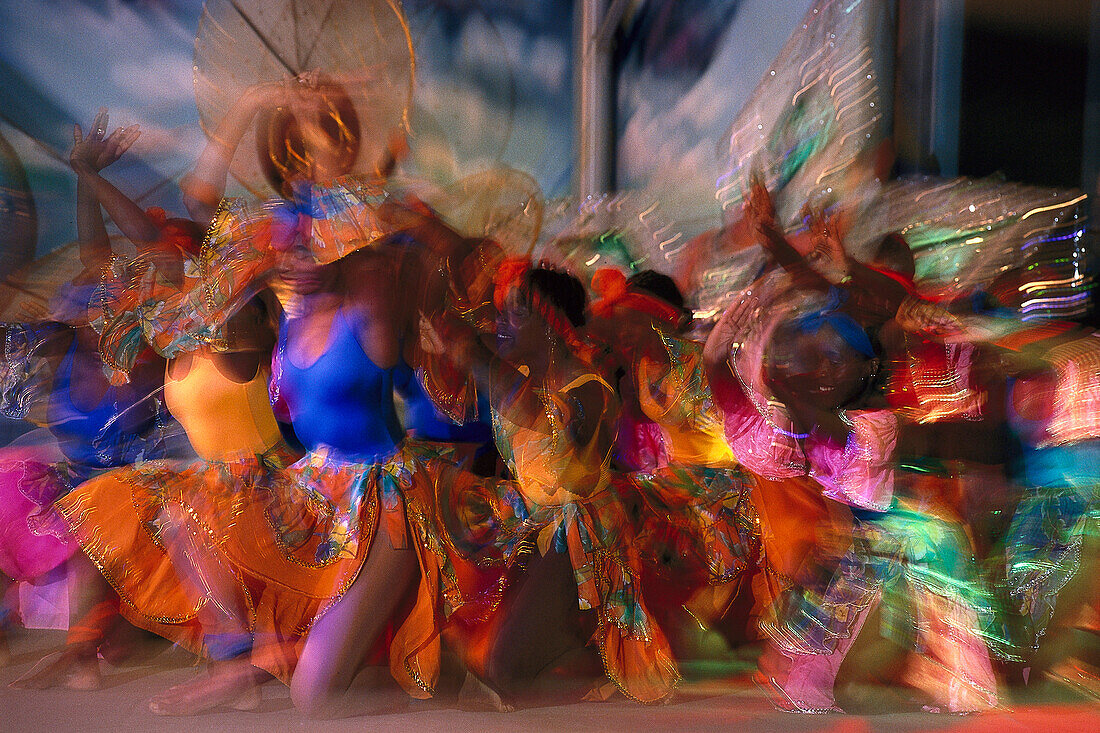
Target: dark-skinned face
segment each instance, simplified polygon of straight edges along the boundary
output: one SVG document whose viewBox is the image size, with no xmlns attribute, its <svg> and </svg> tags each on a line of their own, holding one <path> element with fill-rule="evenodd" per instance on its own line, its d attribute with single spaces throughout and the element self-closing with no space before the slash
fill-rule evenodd
<svg viewBox="0 0 1100 733">
<path fill-rule="evenodd" d="M 306 247 L 299 245 L 279 253 L 278 270 L 280 278 L 294 293 L 301 295 L 309 295 L 329 289 L 334 281 L 336 274 L 335 268 L 331 265 L 322 265 L 316 262 L 311 253 Z"/>
<path fill-rule="evenodd" d="M 503 310 L 499 314 L 496 321 L 496 333 L 497 353 L 502 357 L 510 361 L 521 362 L 548 349 L 546 323 L 538 313 L 534 312 L 518 288 L 513 288 L 506 299 Z"/>
<path fill-rule="evenodd" d="M 826 323 L 816 333 L 795 332 L 776 339 L 769 345 L 767 378 L 778 392 L 825 410 L 835 410 L 849 403 L 863 391 L 874 370 L 874 362 L 853 349 Z"/>
</svg>

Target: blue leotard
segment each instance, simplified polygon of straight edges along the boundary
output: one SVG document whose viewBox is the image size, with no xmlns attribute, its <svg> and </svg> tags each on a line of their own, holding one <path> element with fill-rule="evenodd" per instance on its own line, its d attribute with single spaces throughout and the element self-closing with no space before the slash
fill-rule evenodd
<svg viewBox="0 0 1100 733">
<path fill-rule="evenodd" d="M 313 364 L 304 368 L 295 365 L 287 352 L 287 333 L 295 322 L 283 320 L 280 330 L 278 348 L 281 355 L 281 370 L 278 386 L 289 410 L 294 431 L 306 449 L 311 450 L 327 445 L 349 459 L 366 460 L 391 454 L 402 436 L 393 398 L 393 368 L 381 369 L 367 356 L 358 340 L 355 329 L 340 308 L 334 315 L 326 348 Z"/>
<path fill-rule="evenodd" d="M 73 370 L 78 344 L 76 334 L 55 375 L 47 411 L 51 431 L 57 439 L 59 447 L 78 473 L 91 473 L 97 470 L 134 463 L 139 457 L 154 458 L 160 453 L 156 400 L 147 397 L 154 387 L 132 383 L 120 386 L 108 386 L 99 401 L 92 409 L 85 411 L 73 403 Z"/>
<path fill-rule="evenodd" d="M 478 392 L 478 420 L 457 424 L 438 409 L 427 394 L 414 370 L 402 358 L 395 370 L 395 387 L 405 403 L 405 426 L 412 436 L 422 440 L 455 443 L 466 443 L 487 444 L 493 440 L 491 423 L 488 418 L 490 410 L 487 400 Z"/>
</svg>

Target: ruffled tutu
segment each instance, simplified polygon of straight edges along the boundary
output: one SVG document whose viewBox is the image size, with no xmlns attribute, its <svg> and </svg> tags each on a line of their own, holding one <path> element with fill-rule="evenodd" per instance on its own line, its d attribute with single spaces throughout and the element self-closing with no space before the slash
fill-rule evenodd
<svg viewBox="0 0 1100 733">
<path fill-rule="evenodd" d="M 265 583 L 262 577 L 228 560 L 236 537 L 249 530 L 271 534 L 267 526 L 247 526 L 251 508 L 271 504 L 270 478 L 294 460 L 288 449 L 280 444 L 263 455 L 241 456 L 220 462 L 146 461 L 110 471 L 82 484 L 54 505 L 81 547 L 122 599 L 121 611 L 133 624 L 155 632 L 198 653 L 205 653 L 203 628 L 197 619 L 201 608 L 211 600 L 195 588 L 195 582 L 177 569 L 166 546 L 164 510 L 171 504 L 180 507 L 189 521 L 185 530 L 234 572 L 240 604 L 248 610 L 247 630 L 258 635 L 275 629 L 265 629 L 262 608 L 278 607 L 288 629 L 307 627 L 311 612 L 309 599 L 290 595 L 278 600 L 272 595 L 278 588 Z M 296 608 L 293 614 L 286 613 L 288 603 Z M 285 621 L 290 614 L 295 617 L 295 624 Z"/>
<path fill-rule="evenodd" d="M 68 531 L 68 527 L 52 509 L 53 502 L 68 492 L 79 479 L 65 461 L 55 461 L 57 450 L 36 446 L 11 446 L 0 451 L 0 572 L 19 581 L 32 581 L 61 566 L 79 547 Z"/>
<path fill-rule="evenodd" d="M 296 461 L 283 445 L 264 454 L 219 462 L 198 462 L 185 466 L 161 460 L 125 467 L 83 484 L 57 505 L 83 548 L 125 602 L 123 612 L 131 621 L 203 655 L 212 652 L 197 616 L 208 599 L 177 571 L 162 538 L 164 507 L 174 503 L 184 510 L 189 532 L 213 551 L 238 581 L 239 601 L 248 611 L 248 632 L 253 636 L 252 662 L 287 683 L 313 621 L 339 600 L 355 580 L 381 526 L 395 547 L 415 549 L 422 572 L 415 599 L 387 636 L 391 672 L 413 697 L 430 697 L 439 671 L 439 631 L 450 613 L 478 597 L 452 562 L 466 549 L 461 538 L 478 534 L 470 527 L 477 505 L 469 491 L 459 492 L 472 512 L 453 500 L 456 490 L 441 494 L 437 477 L 446 465 L 454 465 L 450 446 L 408 442 L 393 455 L 369 461 L 349 460 L 324 447 Z"/>
</svg>

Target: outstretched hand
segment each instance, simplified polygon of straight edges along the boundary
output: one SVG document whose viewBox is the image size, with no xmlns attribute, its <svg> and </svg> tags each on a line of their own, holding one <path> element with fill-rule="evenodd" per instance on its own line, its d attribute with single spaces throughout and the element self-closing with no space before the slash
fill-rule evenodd
<svg viewBox="0 0 1100 733">
<path fill-rule="evenodd" d="M 713 337 L 718 339 L 719 343 L 731 345 L 739 340 L 748 330 L 754 319 L 759 315 L 760 307 L 760 301 L 758 297 L 752 294 L 751 290 L 745 290 L 730 305 L 716 323 L 713 330 Z"/>
<path fill-rule="evenodd" d="M 140 134 L 139 126 L 119 127 L 107 135 L 108 115 L 106 108 L 100 108 L 86 136 L 79 124 L 74 125 L 74 145 L 70 152 L 70 166 L 79 173 L 84 171 L 97 172 L 117 161 L 133 144 Z"/>
<path fill-rule="evenodd" d="M 848 273 L 848 259 L 844 249 L 836 217 L 825 216 L 824 212 L 809 210 L 807 206 L 811 239 L 813 248 L 806 257 L 807 264 L 834 285 L 840 283 Z"/>
<path fill-rule="evenodd" d="M 755 231 L 763 227 L 774 227 L 776 212 L 771 196 L 761 176 L 757 171 L 751 175 L 749 191 L 744 203 L 744 215 L 751 227 Z"/>
</svg>

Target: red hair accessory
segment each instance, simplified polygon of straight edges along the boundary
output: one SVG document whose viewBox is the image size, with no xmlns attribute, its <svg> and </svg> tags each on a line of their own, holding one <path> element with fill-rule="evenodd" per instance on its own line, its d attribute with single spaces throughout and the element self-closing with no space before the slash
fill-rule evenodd
<svg viewBox="0 0 1100 733">
<path fill-rule="evenodd" d="M 612 314 L 614 307 L 622 302 L 629 292 L 626 278 L 620 271 L 610 268 L 602 268 L 595 272 L 591 281 L 591 288 L 601 298 L 592 303 L 591 310 L 598 316 L 606 318 Z"/>
<path fill-rule="evenodd" d="M 610 268 L 598 269 L 593 276 L 591 284 L 592 289 L 600 298 L 591 305 L 592 312 L 599 317 L 608 318 L 612 316 L 616 306 L 622 306 L 647 315 L 672 327 L 678 326 L 683 317 L 683 311 L 675 306 L 655 296 L 631 289 L 626 277 L 620 271 Z"/>
<path fill-rule="evenodd" d="M 169 219 L 164 209 L 157 207 L 152 207 L 146 210 L 146 216 L 160 229 L 160 236 L 154 244 L 159 245 L 166 245 L 188 254 L 197 254 L 200 248 L 201 243 L 184 224 L 187 220 Z"/>
<path fill-rule="evenodd" d="M 560 336 L 572 353 L 586 363 L 590 364 L 594 362 L 596 352 L 595 348 L 581 339 L 576 329 L 564 314 L 553 304 L 548 300 L 542 297 L 537 291 L 532 291 L 531 298 L 533 307 L 552 329 L 556 333 Z"/>
<path fill-rule="evenodd" d="M 530 262 L 527 258 L 508 257 L 501 262 L 493 278 L 494 286 L 493 302 L 499 312 L 503 309 L 508 293 L 513 288 L 519 286 L 526 274 L 530 268 Z"/>
</svg>

